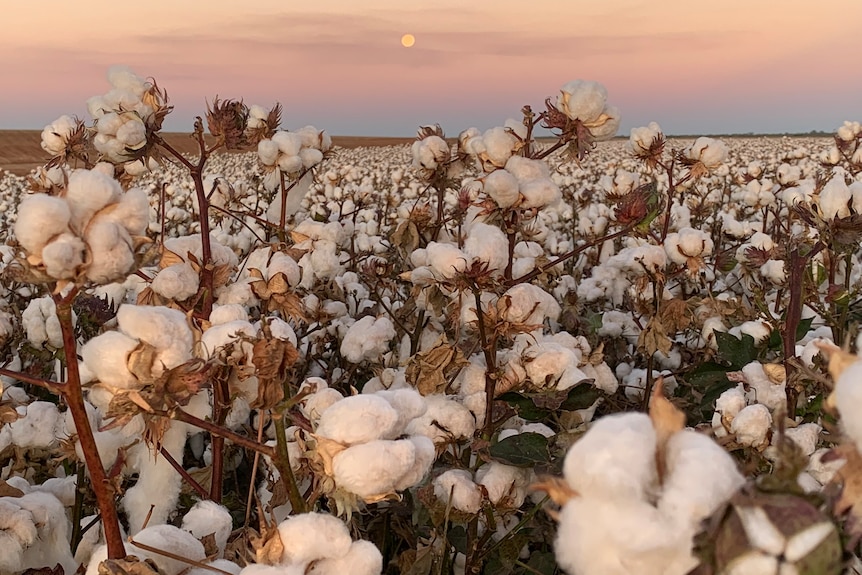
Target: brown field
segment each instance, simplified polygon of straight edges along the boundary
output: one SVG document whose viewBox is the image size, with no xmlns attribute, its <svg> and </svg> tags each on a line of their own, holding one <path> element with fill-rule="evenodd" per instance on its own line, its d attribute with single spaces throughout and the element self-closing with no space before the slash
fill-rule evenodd
<svg viewBox="0 0 862 575">
<path fill-rule="evenodd" d="M 49 158 L 41 148 L 41 131 L 35 130 L 0 130 L 0 172 L 5 170 L 17 175 L 24 175 L 34 168 L 45 163 Z M 334 145 L 349 148 L 396 145 L 412 142 L 414 138 L 377 137 L 333 136 Z M 178 133 L 168 133 L 163 136 L 172 146 L 184 153 L 193 154 L 197 152 L 197 146 L 188 134 Z"/>
</svg>

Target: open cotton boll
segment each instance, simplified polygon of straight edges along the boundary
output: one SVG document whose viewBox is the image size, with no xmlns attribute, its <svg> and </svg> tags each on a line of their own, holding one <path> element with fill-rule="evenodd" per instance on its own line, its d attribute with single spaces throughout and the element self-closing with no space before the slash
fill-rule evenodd
<svg viewBox="0 0 862 575">
<path fill-rule="evenodd" d="M 579 120 L 585 123 L 593 122 L 598 119 L 605 109 L 607 100 L 607 92 L 605 87 L 597 82 L 578 79 L 567 83 L 562 86 L 556 101 L 556 108 L 573 120 Z"/>
<path fill-rule="evenodd" d="M 90 261 L 86 271 L 88 279 L 97 283 L 109 283 L 123 278 L 131 271 L 135 264 L 132 240 L 125 228 L 117 224 L 106 217 L 96 217 L 87 226 L 84 238 L 90 251 Z"/>
<path fill-rule="evenodd" d="M 767 441 L 767 434 L 771 428 L 772 422 L 772 417 L 770 413 L 769 408 L 762 404 L 752 404 L 739 411 L 731 423 L 730 431 L 735 435 L 737 443 L 746 446 L 751 446 L 756 448 L 764 445 Z"/>
<path fill-rule="evenodd" d="M 459 402 L 440 394 L 426 395 L 427 410 L 423 415 L 412 420 L 407 426 L 406 433 L 413 435 L 423 435 L 429 438 L 436 444 L 445 443 L 454 439 L 468 438 L 473 434 L 476 428 L 476 421 L 469 409 Z"/>
<path fill-rule="evenodd" d="M 301 277 L 301 270 L 296 261 L 292 258 L 282 252 L 275 252 L 272 255 L 266 268 L 266 277 L 269 279 L 279 273 L 283 273 L 287 281 L 290 286 L 295 286 L 299 284 Z"/>
<path fill-rule="evenodd" d="M 18 207 L 18 216 L 14 226 L 14 233 L 20 245 L 30 254 L 39 255 L 46 244 L 50 239 L 68 230 L 71 219 L 71 211 L 68 203 L 62 199 L 44 194 L 34 194 L 25 197 Z"/>
<path fill-rule="evenodd" d="M 171 265 L 160 270 L 151 283 L 151 287 L 153 291 L 169 299 L 180 301 L 187 299 L 195 295 L 199 288 L 199 276 L 187 261 Z"/>
<path fill-rule="evenodd" d="M 209 318 L 211 325 L 217 325 L 235 321 L 248 321 L 248 314 L 244 306 L 237 304 L 223 304 L 214 306 Z"/>
<path fill-rule="evenodd" d="M 505 170 L 512 175 L 519 181 L 524 181 L 550 177 L 550 171 L 547 164 L 543 161 L 526 158 L 522 156 L 512 156 L 506 163 Z"/>
<path fill-rule="evenodd" d="M 512 287 L 500 298 L 506 302 L 497 306 L 503 305 L 502 319 L 512 323 L 533 324 L 541 325 L 547 317 L 556 322 L 561 312 L 561 307 L 554 297 L 538 286 L 528 283 L 523 283 Z"/>
<path fill-rule="evenodd" d="M 588 363 L 579 368 L 586 377 L 594 380 L 593 386 L 603 391 L 609 395 L 615 394 L 619 387 L 619 382 L 615 375 L 605 361 L 595 365 Z"/>
<path fill-rule="evenodd" d="M 87 247 L 81 239 L 70 233 L 66 232 L 61 234 L 43 248 L 41 254 L 46 273 L 50 276 L 57 279 L 72 279 L 77 276 L 78 268 L 83 264 Z"/>
<path fill-rule="evenodd" d="M 538 209 L 556 204 L 562 197 L 560 188 L 549 177 L 545 177 L 521 181 L 519 187 L 519 191 L 523 199 L 520 205 L 523 208 L 533 208 Z"/>
<path fill-rule="evenodd" d="M 580 357 L 573 350 L 552 342 L 542 342 L 527 348 L 523 356 L 523 363 L 530 381 L 537 387 L 552 387 L 558 390 L 568 389 L 588 378 L 586 374 L 578 368 Z"/>
<path fill-rule="evenodd" d="M 124 389 L 133 389 L 139 387 L 139 381 L 128 369 L 128 355 L 140 344 L 137 340 L 117 331 L 107 331 L 89 340 L 82 348 L 80 352 L 86 366 L 101 383 Z"/>
<path fill-rule="evenodd" d="M 211 501 L 205 500 L 197 503 L 183 516 L 182 529 L 192 534 L 195 538 L 200 539 L 214 533 L 216 545 L 219 551 L 218 557 L 223 556 L 227 542 L 232 530 L 232 518 L 227 508 Z"/>
<path fill-rule="evenodd" d="M 810 457 L 815 452 L 822 428 L 821 426 L 815 423 L 806 423 L 793 428 L 785 429 L 785 436 L 795 443 L 806 457 Z"/>
<path fill-rule="evenodd" d="M 275 166 L 278 160 L 279 151 L 280 153 L 278 142 L 267 139 L 259 141 L 257 151 L 260 162 L 266 166 Z"/>
<path fill-rule="evenodd" d="M 513 206 L 520 197 L 518 180 L 508 170 L 498 169 L 485 176 L 483 186 L 483 191 L 496 202 L 499 207 L 506 208 Z"/>
<path fill-rule="evenodd" d="M 399 421 L 399 414 L 386 399 L 375 395 L 362 394 L 348 397 L 336 402 L 322 412 L 318 426 L 315 432 L 318 436 L 325 437 L 346 445 L 352 445 L 366 442 L 388 436 L 397 428 Z"/>
<path fill-rule="evenodd" d="M 482 465 L 477 471 L 475 477 L 477 484 L 484 486 L 488 494 L 489 500 L 496 505 L 501 504 L 514 509 L 519 508 L 524 502 L 529 481 L 529 470 L 511 466 L 496 462 L 492 462 Z"/>
<path fill-rule="evenodd" d="M 62 115 L 51 123 L 45 126 L 41 134 L 41 146 L 43 150 L 53 156 L 58 156 L 65 153 L 68 140 L 77 127 L 77 123 L 74 119 L 67 115 Z"/>
<path fill-rule="evenodd" d="M 55 304 L 49 295 L 41 298 L 32 299 L 22 313 L 21 321 L 29 342 L 38 348 L 42 348 L 45 343 L 58 349 L 63 347 L 62 331 L 57 317 Z"/>
<path fill-rule="evenodd" d="M 110 211 L 105 214 L 109 219 L 124 227 L 130 235 L 140 236 L 145 234 L 149 221 L 149 201 L 146 189 L 141 188 L 132 188 L 120 196 L 119 201 L 112 206 Z"/>
<path fill-rule="evenodd" d="M 307 571 L 308 575 L 343 575 L 348 573 L 352 575 L 380 575 L 383 568 L 383 558 L 380 552 L 374 544 L 368 541 L 359 540 L 352 543 L 347 553 L 341 557 L 324 559 L 317 562 Z"/>
<path fill-rule="evenodd" d="M 395 492 L 402 479 L 416 465 L 416 445 L 408 439 L 400 440 L 375 440 L 360 444 L 355 444 L 334 456 L 332 461 L 333 477 L 338 487 L 368 500 L 373 500 L 385 495 Z"/>
<path fill-rule="evenodd" d="M 99 211 L 110 204 L 117 202 L 122 194 L 122 188 L 116 180 L 96 170 L 88 170 L 81 169 L 73 171 L 70 175 L 65 198 L 71 212 L 70 225 L 77 231 L 82 231 L 91 218 Z"/>
<path fill-rule="evenodd" d="M 687 525 L 693 532 L 697 530 L 702 520 L 710 516 L 722 505 L 744 484 L 745 480 L 738 470 L 735 462 L 728 452 L 707 436 L 692 430 L 681 430 L 670 437 L 665 448 L 665 462 L 668 469 L 663 481 L 662 492 L 657 504 L 659 510 L 678 524 Z"/>
<path fill-rule="evenodd" d="M 284 548 L 281 560 L 281 565 L 286 565 L 296 566 L 304 570 L 310 562 L 322 559 L 340 557 L 347 554 L 352 544 L 350 534 L 346 525 L 336 517 L 322 513 L 305 513 L 290 517 L 279 524 L 278 529 Z"/>
<path fill-rule="evenodd" d="M 432 241 L 427 245 L 426 250 L 427 264 L 435 273 L 439 277 L 450 279 L 454 278 L 459 273 L 466 269 L 468 258 L 458 247 L 452 244 L 436 242 Z"/>
<path fill-rule="evenodd" d="M 728 147 L 722 141 L 707 137 L 699 137 L 691 146 L 684 150 L 686 157 L 692 160 L 699 161 L 708 169 L 712 169 L 716 168 L 721 164 L 726 161 L 729 151 Z"/>
<path fill-rule="evenodd" d="M 190 357 L 193 340 L 192 333 L 188 325 L 186 317 L 181 311 L 161 306 L 141 306 L 129 304 L 123 304 L 118 308 L 117 317 L 119 328 L 128 335 L 146 342 L 161 351 L 177 350 L 177 355 L 175 359 L 184 358 L 176 363 L 164 365 L 168 369 L 175 367 Z"/>
<path fill-rule="evenodd" d="M 554 543 L 556 562 L 569 574 L 583 575 L 686 575 L 699 564 L 691 552 L 691 533 L 672 524 L 653 506 L 642 501 L 627 499 L 595 499 L 588 497 L 576 497 L 565 504 L 560 512 L 557 533 Z"/>
<path fill-rule="evenodd" d="M 395 491 L 403 491 L 420 483 L 424 478 L 430 469 L 436 458 L 436 449 L 433 442 L 425 436 L 418 435 L 405 439 L 414 445 L 415 451 L 415 457 L 413 466 L 405 473 L 401 477 L 395 484 Z"/>
<path fill-rule="evenodd" d="M 423 415 L 427 410 L 427 405 L 425 399 L 419 392 L 412 388 L 404 388 L 402 389 L 388 389 L 376 391 L 375 395 L 384 398 L 398 413 L 398 422 L 393 428 L 388 435 L 381 437 L 384 439 L 394 439 L 403 434 L 406 427 L 412 420 Z"/>
<path fill-rule="evenodd" d="M 481 138 L 482 142 L 483 151 L 490 163 L 497 168 L 502 168 L 520 145 L 518 138 L 509 130 L 503 127 L 495 127 L 485 131 Z"/>
<path fill-rule="evenodd" d="M 480 510 L 482 502 L 482 493 L 469 471 L 458 469 L 451 469 L 441 474 L 433 481 L 435 497 L 443 503 L 451 503 L 453 508 L 466 513 L 476 513 Z"/>
<path fill-rule="evenodd" d="M 301 405 L 302 411 L 309 419 L 313 423 L 319 421 L 321 414 L 334 404 L 344 399 L 343 395 L 337 390 L 333 388 L 323 388 L 305 397 Z"/>
<path fill-rule="evenodd" d="M 341 343 L 340 352 L 350 363 L 359 363 L 365 360 L 372 360 L 377 358 L 388 350 L 390 341 L 397 335 L 391 320 L 385 316 L 377 318 L 370 316 L 365 316 L 350 326 Z"/>
<path fill-rule="evenodd" d="M 0 497 L 0 572 L 12 573 L 45 567 L 53 568 L 59 563 L 67 573 L 73 573 L 77 566 L 71 554 L 68 542 L 70 526 L 62 503 L 50 493 L 34 491 L 19 497 Z"/>
<path fill-rule="evenodd" d="M 750 389 L 746 394 L 749 402 L 757 402 L 766 406 L 773 412 L 782 409 L 786 406 L 786 380 L 776 384 L 767 375 L 764 370 L 763 364 L 756 361 L 748 364 L 743 368 L 742 372 Z"/>
<path fill-rule="evenodd" d="M 648 415 L 640 413 L 626 413 L 606 416 L 593 423 L 586 433 L 569 449 L 564 461 L 564 476 L 571 488 L 585 497 L 603 497 L 611 499 L 634 499 L 645 500 L 656 484 L 658 478 L 655 464 L 656 434 Z"/>
<path fill-rule="evenodd" d="M 134 541 L 176 556 L 200 562 L 206 560 L 206 553 L 203 545 L 192 533 L 171 525 L 164 524 L 150 526 L 134 535 Z M 136 547 L 132 544 L 132 553 L 142 559 L 152 559 L 164 575 L 176 575 L 189 567 L 189 563 L 144 549 Z"/>
<path fill-rule="evenodd" d="M 822 218 L 829 220 L 837 218 L 844 218 L 850 216 L 850 206 L 852 202 L 852 193 L 850 189 L 847 185 L 842 174 L 836 174 L 827 182 L 816 198 L 816 201 Z"/>
<path fill-rule="evenodd" d="M 496 272 L 495 276 L 502 274 L 506 267 L 508 260 L 508 240 L 502 230 L 498 227 L 475 221 L 470 227 L 469 234 L 464 244 L 463 251 L 471 263 L 478 261 L 487 264 L 488 269 Z"/>
<path fill-rule="evenodd" d="M 56 432 L 60 418 L 57 406 L 52 403 L 43 401 L 34 401 L 24 408 L 24 416 L 10 424 L 11 439 L 13 444 L 21 448 L 38 448 L 47 449 L 57 444 L 57 436 Z"/>
</svg>

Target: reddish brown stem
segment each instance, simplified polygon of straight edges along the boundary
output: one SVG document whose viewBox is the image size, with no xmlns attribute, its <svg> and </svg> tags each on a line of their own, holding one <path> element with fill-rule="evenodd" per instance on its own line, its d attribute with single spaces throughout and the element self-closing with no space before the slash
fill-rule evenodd
<svg viewBox="0 0 862 575">
<path fill-rule="evenodd" d="M 126 556 L 125 548 L 120 530 L 113 490 L 104 469 L 86 411 L 79 373 L 77 355 L 77 343 L 74 333 L 72 318 L 72 304 L 78 289 L 73 289 L 66 297 L 55 293 L 53 297 L 62 333 L 67 375 L 66 383 L 61 390 L 73 418 L 96 499 L 102 521 L 109 559 L 119 559 Z"/>
<path fill-rule="evenodd" d="M 162 411 L 154 411 L 156 415 L 166 417 L 187 423 L 212 434 L 229 440 L 242 448 L 246 448 L 270 457 L 276 457 L 276 451 L 274 447 L 261 444 L 247 437 L 238 434 L 226 428 L 221 427 L 210 421 L 204 420 L 180 409 L 175 409 L 170 412 Z"/>
<path fill-rule="evenodd" d="M 10 370 L 4 368 L 0 368 L 0 375 L 14 378 L 25 383 L 38 386 L 58 394 L 63 394 L 65 385 L 61 383 L 39 378 L 23 373 Z"/>
<path fill-rule="evenodd" d="M 206 491 L 183 467 L 164 447 L 160 447 L 159 452 L 168 462 L 182 477 L 192 489 L 194 489 L 202 499 L 209 499 L 210 497 Z"/>
</svg>

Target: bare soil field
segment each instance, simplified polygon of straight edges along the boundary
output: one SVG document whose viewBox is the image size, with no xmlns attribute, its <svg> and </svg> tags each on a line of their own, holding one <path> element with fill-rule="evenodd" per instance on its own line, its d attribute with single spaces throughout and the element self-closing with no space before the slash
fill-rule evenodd
<svg viewBox="0 0 862 575">
<path fill-rule="evenodd" d="M 4 170 L 17 175 L 24 175 L 34 168 L 46 162 L 50 158 L 41 148 L 41 130 L 0 130 L 0 171 Z M 333 136 L 334 145 L 349 148 L 397 145 L 412 142 L 414 138 L 377 137 L 338 136 Z M 197 146 L 188 133 L 168 133 L 163 135 L 171 145 L 184 153 L 193 154 L 197 153 Z"/>
</svg>

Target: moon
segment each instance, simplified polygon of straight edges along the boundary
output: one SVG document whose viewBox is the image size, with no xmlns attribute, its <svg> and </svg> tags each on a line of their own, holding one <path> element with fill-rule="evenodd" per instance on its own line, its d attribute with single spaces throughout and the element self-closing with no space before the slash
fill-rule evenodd
<svg viewBox="0 0 862 575">
<path fill-rule="evenodd" d="M 412 34 L 404 34 L 401 38 L 401 45 L 407 48 L 412 47 L 415 43 L 415 38 Z"/>
</svg>

